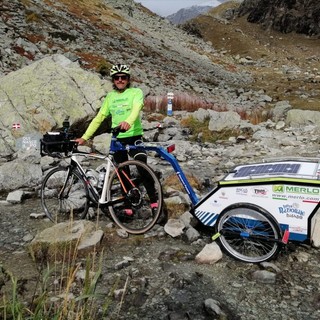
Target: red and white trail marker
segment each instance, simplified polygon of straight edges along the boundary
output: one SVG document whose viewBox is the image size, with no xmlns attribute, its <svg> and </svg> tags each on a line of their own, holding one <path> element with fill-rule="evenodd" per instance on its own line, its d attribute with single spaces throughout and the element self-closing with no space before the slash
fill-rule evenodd
<svg viewBox="0 0 320 320">
<path fill-rule="evenodd" d="M 13 123 L 12 125 L 12 129 L 20 129 L 21 127 L 20 123 Z"/>
</svg>

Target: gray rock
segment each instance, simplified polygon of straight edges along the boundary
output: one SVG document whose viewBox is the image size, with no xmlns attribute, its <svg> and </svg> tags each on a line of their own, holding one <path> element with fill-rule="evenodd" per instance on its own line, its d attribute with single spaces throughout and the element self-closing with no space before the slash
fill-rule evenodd
<svg viewBox="0 0 320 320">
<path fill-rule="evenodd" d="M 195 258 L 195 261 L 200 264 L 213 264 L 222 259 L 222 253 L 220 247 L 214 242 L 205 245 L 201 252 L 199 252 Z"/>
<path fill-rule="evenodd" d="M 206 310 L 209 315 L 223 319 L 226 315 L 225 314 L 221 308 L 219 301 L 212 299 L 206 299 L 204 303 L 205 310 Z"/>
<path fill-rule="evenodd" d="M 8 202 L 13 204 L 17 203 L 21 203 L 23 199 L 24 193 L 23 191 L 18 190 L 16 191 L 10 192 L 7 197 L 6 200 Z"/>
<path fill-rule="evenodd" d="M 183 234 L 183 230 L 185 229 L 185 224 L 179 219 L 169 219 L 167 223 L 166 223 L 164 227 L 164 231 L 172 237 L 174 238 L 179 236 Z"/>
<path fill-rule="evenodd" d="M 276 274 L 266 270 L 260 270 L 253 272 L 252 277 L 255 280 L 259 282 L 268 284 L 272 284 L 276 282 Z"/>
<path fill-rule="evenodd" d="M 37 234 L 30 244 L 30 251 L 32 256 L 36 259 L 52 261 L 52 260 L 59 261 L 59 259 L 65 259 L 66 252 L 66 248 L 69 255 L 76 251 L 79 256 L 95 249 L 98 249 L 100 243 L 103 237 L 103 232 L 101 229 L 97 229 L 96 224 L 89 221 L 81 220 L 77 221 L 60 223 L 44 230 Z"/>
<path fill-rule="evenodd" d="M 318 111 L 304 110 L 295 109 L 291 109 L 293 110 L 289 110 L 287 114 L 286 123 L 291 126 L 296 127 L 308 125 L 312 124 L 315 125 L 319 125 L 320 121 L 320 112 Z"/>
</svg>

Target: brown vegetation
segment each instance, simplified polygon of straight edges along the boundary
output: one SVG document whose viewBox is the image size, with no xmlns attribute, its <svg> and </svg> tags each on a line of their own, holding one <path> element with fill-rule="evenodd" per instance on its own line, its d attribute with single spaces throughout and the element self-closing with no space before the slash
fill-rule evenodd
<svg viewBox="0 0 320 320">
<path fill-rule="evenodd" d="M 186 94 L 179 93 L 174 95 L 173 104 L 173 111 L 182 111 L 193 112 L 201 108 L 204 109 L 208 109 L 220 112 L 228 111 L 227 106 L 219 106 L 208 102 L 196 96 L 193 96 Z M 248 110 L 244 107 L 245 108 L 239 108 L 235 110 L 240 116 L 242 120 L 247 120 L 253 124 L 257 124 L 263 121 L 265 121 L 271 118 L 271 112 L 267 112 L 269 111 L 264 108 L 258 107 L 252 110 Z M 168 103 L 167 96 L 148 96 L 145 100 L 145 105 L 144 109 L 147 113 L 156 112 L 160 113 L 164 115 L 167 113 L 167 107 Z"/>
</svg>

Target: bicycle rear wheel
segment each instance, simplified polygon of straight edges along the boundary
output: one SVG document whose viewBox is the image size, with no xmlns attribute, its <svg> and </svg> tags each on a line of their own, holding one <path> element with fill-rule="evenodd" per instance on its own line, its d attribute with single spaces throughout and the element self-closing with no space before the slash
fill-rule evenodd
<svg viewBox="0 0 320 320">
<path fill-rule="evenodd" d="M 88 188 L 78 172 L 69 167 L 58 167 L 51 170 L 44 178 L 41 188 L 41 205 L 46 215 L 51 221 L 56 223 L 68 220 L 71 218 L 75 219 L 84 219 L 87 213 L 89 206 Z"/>
<path fill-rule="evenodd" d="M 129 233 L 134 234 L 141 234 L 146 232 L 154 226 L 158 219 L 161 213 L 163 200 L 162 189 L 161 185 L 154 171 L 149 166 L 142 162 L 134 160 L 130 160 L 120 164 L 111 174 L 107 189 L 107 200 L 112 202 L 108 209 L 115 223 Z"/>
<path fill-rule="evenodd" d="M 269 260 L 275 256 L 276 256 L 280 249 L 281 230 L 279 225 L 273 216 L 263 209 L 255 205 L 248 203 L 238 203 L 227 208 L 220 214 L 215 226 L 215 231 L 221 234 L 217 240 L 225 251 L 234 258 L 241 261 L 251 263 L 257 263 Z"/>
</svg>

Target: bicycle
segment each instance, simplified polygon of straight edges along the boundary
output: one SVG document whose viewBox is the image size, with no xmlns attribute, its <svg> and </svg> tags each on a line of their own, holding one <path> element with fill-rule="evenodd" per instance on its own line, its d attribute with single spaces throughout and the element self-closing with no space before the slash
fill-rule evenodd
<svg viewBox="0 0 320 320">
<path fill-rule="evenodd" d="M 116 224 L 121 228 L 132 234 L 143 234 L 152 228 L 158 220 L 162 210 L 163 198 L 161 184 L 155 172 L 145 163 L 134 160 L 129 160 L 118 165 L 113 161 L 113 153 L 119 150 L 129 150 L 131 146 L 125 147 L 115 138 L 120 131 L 118 127 L 110 130 L 112 135 L 109 156 L 77 150 L 77 143 L 72 138 L 68 131 L 69 125 L 64 122 L 64 132 L 47 133 L 40 142 L 40 152 L 42 156 L 47 155 L 62 158 L 70 158 L 70 164 L 66 166 L 59 166 L 49 171 L 43 179 L 40 194 L 42 207 L 46 215 L 51 221 L 56 223 L 70 219 L 86 219 L 90 207 L 100 208 L 105 213 L 109 213 Z M 79 157 L 84 157 L 88 159 L 96 159 L 104 161 L 99 170 L 99 177 L 97 171 L 91 169 L 85 170 L 77 159 Z M 157 198 L 157 206 L 152 207 L 146 186 L 147 182 Z M 126 209 L 131 209 L 130 215 Z"/>
</svg>

